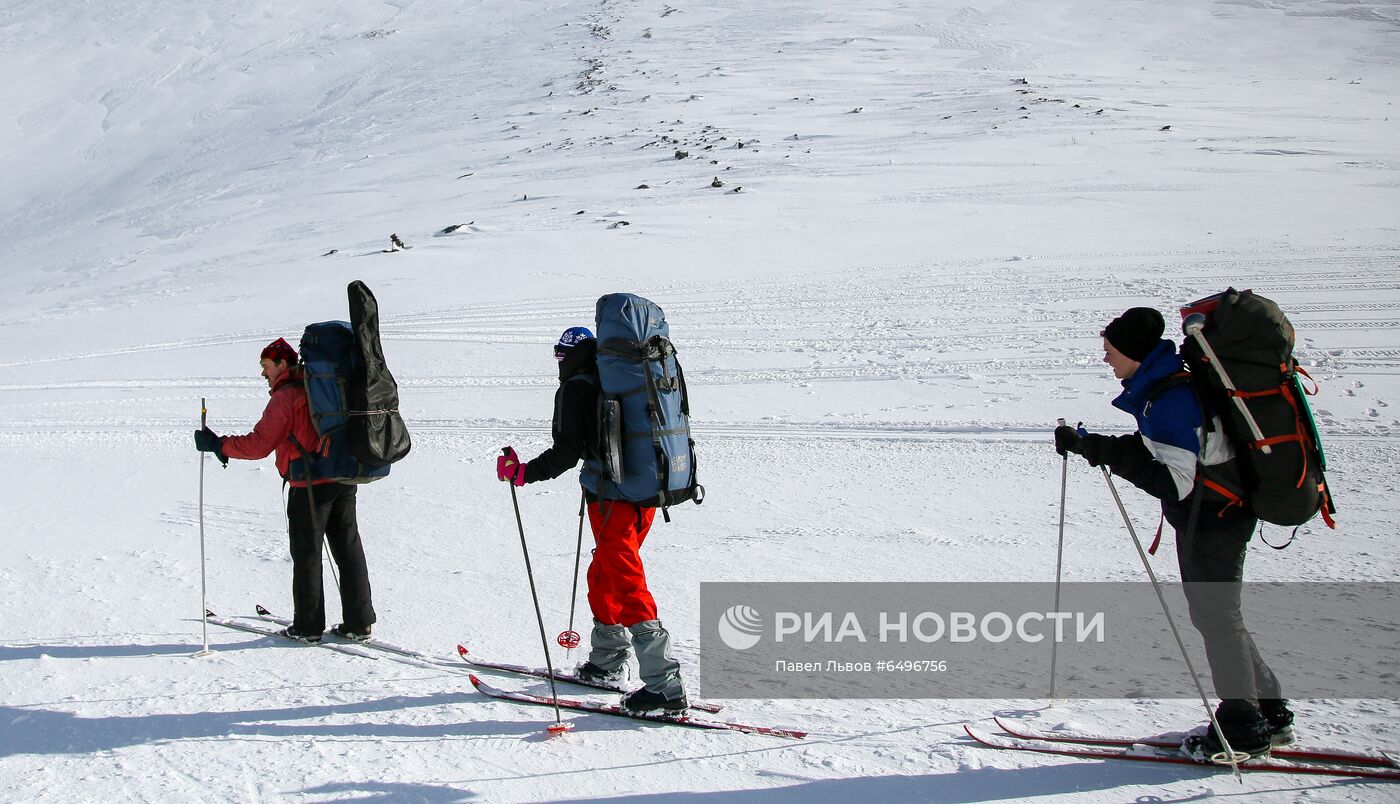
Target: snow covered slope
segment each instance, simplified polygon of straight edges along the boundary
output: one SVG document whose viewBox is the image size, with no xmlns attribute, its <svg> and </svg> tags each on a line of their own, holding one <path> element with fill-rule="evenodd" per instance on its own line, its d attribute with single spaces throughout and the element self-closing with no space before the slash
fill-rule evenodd
<svg viewBox="0 0 1400 804">
<path fill-rule="evenodd" d="M 1059 470 L 1048 436 L 1057 415 L 1123 431 L 1096 333 L 1124 307 L 1148 303 L 1164 311 L 1233 283 L 1278 299 L 1298 326 L 1300 357 L 1323 387 L 1314 403 L 1326 435 L 1341 529 L 1306 526 L 1289 551 L 1252 550 L 1249 578 L 1395 580 L 1400 447 L 1400 6 L 1393 2 L 1059 0 L 675 2 L 645 0 L 55 3 L 0 4 L 0 449 L 0 556 L 0 780 L 12 800 L 544 799 L 744 793 L 754 798 L 984 801 L 1044 797 L 1094 801 L 1248 793 L 1254 799 L 1391 800 L 1393 787 L 1252 775 L 1241 788 L 1223 775 L 1004 755 L 970 745 L 960 723 L 1034 709 L 1040 721 L 1152 733 L 1197 721 L 1191 702 L 895 701 L 733 701 L 726 715 L 811 729 L 804 744 L 581 717 L 567 739 L 539 740 L 546 713 L 484 700 L 458 675 L 212 631 L 214 657 L 189 659 L 199 645 L 198 457 L 189 443 L 205 396 L 216 432 L 247 432 L 267 398 L 255 361 L 263 343 L 345 314 L 344 283 L 362 278 L 375 290 L 415 444 L 413 455 L 361 495 L 360 512 L 383 637 L 447 656 L 456 642 L 507 661 L 538 661 L 539 650 L 509 498 L 492 474 L 496 448 L 512 443 L 527 459 L 547 444 L 557 332 L 589 321 L 598 294 L 632 289 L 665 306 L 691 388 L 708 501 L 655 528 L 645 552 L 653 590 L 691 675 L 699 643 L 698 584 L 718 580 L 1047 580 L 1053 577 Z M 204 468 L 209 604 L 224 615 L 291 606 L 279 480 L 270 461 Z M 520 492 L 548 628 L 567 625 L 578 491 L 567 478 Z M 1067 578 L 1137 580 L 1143 573 L 1097 477 L 1082 467 L 1070 473 Z M 1342 746 L 1400 748 L 1400 705 L 1378 701 L 1299 701 L 1305 737 Z M 1150 499 L 1126 493 L 1141 530 L 1157 518 Z M 394 233 L 412 248 L 386 253 Z"/>
</svg>

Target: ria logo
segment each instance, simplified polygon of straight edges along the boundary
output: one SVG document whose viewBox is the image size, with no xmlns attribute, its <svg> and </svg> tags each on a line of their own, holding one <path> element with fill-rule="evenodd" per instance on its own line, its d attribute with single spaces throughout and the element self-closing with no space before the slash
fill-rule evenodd
<svg viewBox="0 0 1400 804">
<path fill-rule="evenodd" d="M 750 649 L 760 641 L 762 633 L 762 618 L 755 609 L 744 605 L 735 605 L 727 609 L 718 621 L 718 631 L 721 641 L 731 649 L 741 651 Z"/>
</svg>

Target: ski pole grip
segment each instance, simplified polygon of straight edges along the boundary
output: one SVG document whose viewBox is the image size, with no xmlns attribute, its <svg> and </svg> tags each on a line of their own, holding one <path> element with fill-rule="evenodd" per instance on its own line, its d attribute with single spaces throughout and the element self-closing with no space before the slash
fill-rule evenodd
<svg viewBox="0 0 1400 804">
<path fill-rule="evenodd" d="M 1204 315 L 1200 313 L 1193 313 L 1185 317 L 1182 325 L 1183 333 L 1194 338 L 1202 330 L 1206 320 Z"/>
<path fill-rule="evenodd" d="M 207 426 L 207 413 L 206 400 L 205 398 L 201 398 L 201 429 Z"/>
<path fill-rule="evenodd" d="M 1063 417 L 1057 418 L 1057 426 L 1068 426 L 1066 421 Z"/>
<path fill-rule="evenodd" d="M 1233 393 L 1238 390 L 1203 334 L 1203 329 L 1206 319 L 1202 313 L 1192 313 L 1183 320 L 1183 332 L 1194 340 L 1200 347 L 1224 386 Z M 1261 442 L 1265 439 L 1254 417 L 1240 397 L 1232 393 L 1231 398 L 1245 420 L 1256 441 Z M 1260 444 L 1260 450 L 1267 455 L 1272 453 L 1272 447 L 1266 444 Z"/>
</svg>

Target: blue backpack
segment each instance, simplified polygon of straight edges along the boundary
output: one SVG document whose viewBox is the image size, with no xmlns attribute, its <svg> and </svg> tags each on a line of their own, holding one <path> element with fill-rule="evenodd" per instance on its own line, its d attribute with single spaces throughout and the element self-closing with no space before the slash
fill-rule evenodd
<svg viewBox="0 0 1400 804">
<path fill-rule="evenodd" d="M 621 499 L 646 506 L 663 508 L 663 516 L 669 521 L 668 507 L 689 500 L 702 503 L 705 489 L 697 481 L 694 441 L 690 435 L 688 394 L 662 308 L 634 294 L 620 293 L 601 296 L 596 305 L 597 362 L 600 391 L 600 466 L 584 472 L 583 483 L 603 499 Z"/>
<path fill-rule="evenodd" d="M 348 286 L 352 323 L 338 320 L 307 325 L 300 342 L 301 362 L 310 415 L 320 442 L 314 445 L 296 444 L 302 457 L 290 463 L 291 480 L 334 480 L 346 483 L 367 483 L 389 475 L 391 463 L 405 456 L 411 447 L 408 434 L 398 411 L 397 387 L 384 362 L 378 331 L 377 305 L 371 292 L 358 280 Z"/>
</svg>

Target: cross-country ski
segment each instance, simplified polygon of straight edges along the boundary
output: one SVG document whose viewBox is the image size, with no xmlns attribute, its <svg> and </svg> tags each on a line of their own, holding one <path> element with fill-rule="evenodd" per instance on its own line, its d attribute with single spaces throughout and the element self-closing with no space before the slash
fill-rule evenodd
<svg viewBox="0 0 1400 804">
<path fill-rule="evenodd" d="M 231 629 L 268 637 L 276 638 L 299 644 L 308 644 L 292 636 L 287 635 L 284 628 L 271 628 L 243 622 L 238 620 L 220 617 L 210 611 L 206 611 L 206 619 L 208 623 Z M 310 644 L 344 654 L 369 659 L 379 659 L 377 655 L 362 649 L 357 646 L 323 641 Z"/>
<path fill-rule="evenodd" d="M 323 636 L 321 644 L 346 644 L 361 648 L 367 648 L 382 651 L 399 656 L 416 660 L 426 664 L 437 665 L 449 668 L 454 666 L 448 659 L 397 645 L 383 640 L 377 637 L 361 640 L 353 640 L 337 641 L 345 639 L 329 630 Z M 293 621 L 288 618 L 279 616 L 258 603 L 254 608 L 259 619 L 286 627 L 291 625 Z"/>
<path fill-rule="evenodd" d="M 543 696 L 499 689 L 482 681 L 473 674 L 471 680 L 476 689 L 486 695 L 496 699 L 537 706 L 556 707 L 577 711 L 709 730 L 725 730 L 751 734 L 800 739 L 807 737 L 807 732 L 788 728 L 753 725 L 735 722 L 713 720 L 682 713 L 661 714 L 630 711 L 618 705 L 571 698 Z"/>
<path fill-rule="evenodd" d="M 430 665 L 453 669 L 460 667 L 451 662 L 420 651 L 396 645 L 373 636 L 371 639 L 348 643 L 357 648 L 366 648 L 382 651 Z M 484 660 L 474 656 L 462 645 L 458 643 L 456 652 L 461 660 L 471 667 L 545 679 L 549 678 L 548 672 L 543 668 Z M 573 673 L 556 671 L 553 677 L 558 681 L 584 687 L 618 693 L 629 691 L 625 686 L 611 684 L 583 679 Z M 257 605 L 256 610 L 260 619 L 284 626 L 290 625 L 292 620 L 275 614 L 262 605 Z M 722 705 L 696 700 L 691 700 L 688 708 L 716 714 L 723 709 Z M 328 634 L 321 644 L 339 644 L 333 634 Z"/>
<path fill-rule="evenodd" d="M 1018 739 L 1048 742 L 1058 742 L 1091 745 L 1125 746 L 1140 745 L 1163 748 L 1178 748 L 1186 735 L 1181 733 L 1139 738 L 1088 734 L 1066 731 L 1043 731 L 1000 717 L 995 717 L 994 722 L 1003 732 Z M 1275 745 L 1270 752 L 1271 757 L 1280 759 L 1348 764 L 1400 770 L 1400 758 L 1382 753 L 1371 753 L 1347 750 L 1290 746 L 1280 747 Z"/>
<path fill-rule="evenodd" d="M 1226 765 L 1203 763 L 1186 755 L 1178 748 L 1141 743 L 1123 745 L 1089 744 L 1041 740 L 989 734 L 969 725 L 964 729 L 976 742 L 990 748 L 1048 754 L 1089 759 L 1108 759 L 1196 766 L 1224 774 L 1230 769 Z M 1243 761 L 1238 766 L 1241 771 L 1364 778 L 1400 782 L 1400 769 L 1383 769 L 1378 767 L 1359 765 L 1350 766 L 1328 763 L 1307 763 L 1297 760 L 1257 757 Z"/>
<path fill-rule="evenodd" d="M 476 669 L 497 671 L 546 679 L 550 676 L 545 668 L 485 660 L 471 654 L 463 645 L 459 644 L 457 650 L 459 657 L 468 665 Z M 614 692 L 626 692 L 627 688 L 621 685 L 584 679 L 574 673 L 555 671 L 554 678 L 558 681 L 599 690 Z M 688 703 L 690 709 L 714 713 L 721 712 L 723 705 L 691 699 Z"/>
</svg>

